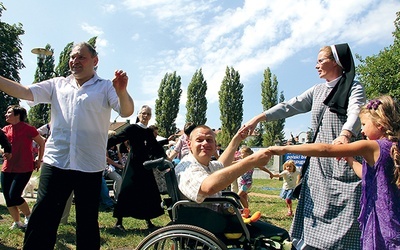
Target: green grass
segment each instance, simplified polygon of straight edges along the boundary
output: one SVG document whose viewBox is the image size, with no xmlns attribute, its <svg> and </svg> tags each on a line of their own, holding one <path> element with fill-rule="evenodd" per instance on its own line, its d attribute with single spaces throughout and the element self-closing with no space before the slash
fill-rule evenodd
<svg viewBox="0 0 400 250">
<path fill-rule="evenodd" d="M 286 216 L 287 211 L 283 200 L 278 197 L 283 182 L 276 179 L 271 180 L 255 179 L 252 190 L 253 193 L 264 194 L 268 197 L 250 196 L 250 208 L 252 212 L 261 211 L 262 215 L 261 219 L 284 228 L 288 230 L 291 224 L 292 218 Z M 149 233 L 143 220 L 138 220 L 131 218 L 124 218 L 124 225 L 127 230 L 126 234 L 113 229 L 116 219 L 112 217 L 112 213 L 103 212 L 99 212 L 99 219 L 101 239 L 101 249 L 132 249 Z M 12 220 L 5 205 L 0 205 L 0 214 L 2 218 L 0 225 L 0 249 L 21 249 L 24 235 L 23 231 L 17 230 L 9 230 Z M 64 225 L 61 224 L 58 231 L 57 243 L 55 249 L 63 250 L 66 249 L 75 249 L 75 211 L 74 206 L 72 206 L 68 224 Z M 169 216 L 165 213 L 164 215 L 152 220 L 155 225 L 160 226 L 166 225 L 169 221 Z M 294 201 L 293 207 L 296 209 L 297 201 Z M 32 207 L 33 203 L 29 205 Z"/>
</svg>

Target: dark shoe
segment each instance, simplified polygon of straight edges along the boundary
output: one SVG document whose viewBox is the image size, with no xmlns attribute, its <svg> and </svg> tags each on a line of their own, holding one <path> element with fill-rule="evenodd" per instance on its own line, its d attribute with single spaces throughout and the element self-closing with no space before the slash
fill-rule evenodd
<svg viewBox="0 0 400 250">
<path fill-rule="evenodd" d="M 123 225 L 117 224 L 114 226 L 114 229 L 119 230 L 121 232 L 125 233 L 126 231 L 126 230 Z"/>
</svg>

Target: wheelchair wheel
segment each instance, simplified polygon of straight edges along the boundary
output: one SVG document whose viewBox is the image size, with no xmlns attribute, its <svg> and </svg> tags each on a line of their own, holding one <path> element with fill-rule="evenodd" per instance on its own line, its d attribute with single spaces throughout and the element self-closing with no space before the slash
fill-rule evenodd
<svg viewBox="0 0 400 250">
<path fill-rule="evenodd" d="M 175 224 L 177 225 L 172 225 L 161 228 L 153 232 L 143 239 L 136 248 L 136 250 L 153 250 L 157 249 L 162 250 L 195 250 L 199 249 L 206 250 L 210 249 L 220 250 L 224 250 L 228 248 L 213 234 L 208 231 L 196 226 L 189 225 L 183 224 Z"/>
</svg>

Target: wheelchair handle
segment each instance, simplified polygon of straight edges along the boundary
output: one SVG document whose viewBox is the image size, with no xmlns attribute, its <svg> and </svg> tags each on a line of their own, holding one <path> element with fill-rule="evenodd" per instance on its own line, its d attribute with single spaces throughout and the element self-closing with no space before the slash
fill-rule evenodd
<svg viewBox="0 0 400 250">
<path fill-rule="evenodd" d="M 157 158 L 159 159 L 145 161 L 143 164 L 144 168 L 148 170 L 155 168 L 156 168 L 161 171 L 165 170 L 169 168 L 173 167 L 173 164 L 167 160 L 166 161 L 163 157 L 161 158 Z"/>
</svg>

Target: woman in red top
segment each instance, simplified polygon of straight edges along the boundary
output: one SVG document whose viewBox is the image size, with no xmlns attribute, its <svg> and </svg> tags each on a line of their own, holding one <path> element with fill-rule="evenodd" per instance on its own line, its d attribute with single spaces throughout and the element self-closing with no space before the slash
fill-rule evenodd
<svg viewBox="0 0 400 250">
<path fill-rule="evenodd" d="M 22 228 L 26 227 L 31 212 L 29 207 L 25 200 L 22 197 L 22 193 L 31 176 L 34 169 L 38 170 L 43 156 L 45 143 L 43 138 L 40 136 L 35 127 L 25 123 L 27 113 L 25 109 L 17 105 L 8 106 L 5 116 L 6 120 L 9 124 L 2 129 L 7 137 L 12 146 L 12 157 L 4 161 L 1 172 L 1 183 L 7 207 L 14 221 L 10 229 Z M 34 140 L 39 146 L 38 156 L 36 160 L 33 159 L 32 148 L 32 140 Z M 20 215 L 19 210 L 25 215 L 25 223 L 23 224 L 20 220 Z"/>
</svg>

